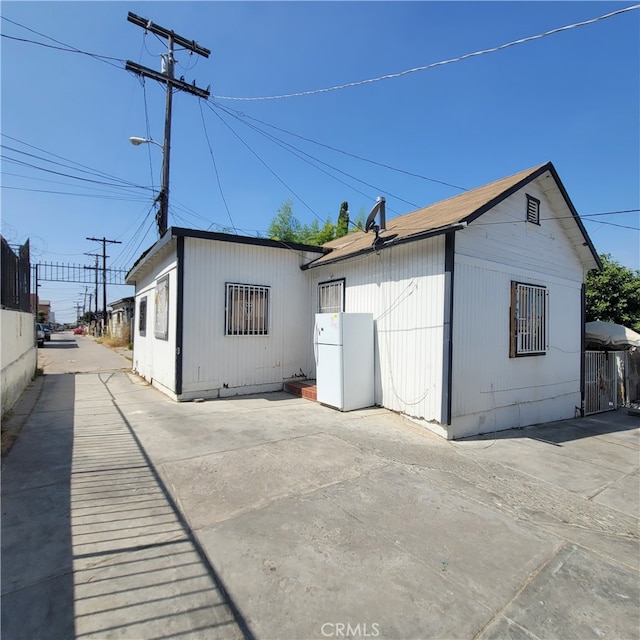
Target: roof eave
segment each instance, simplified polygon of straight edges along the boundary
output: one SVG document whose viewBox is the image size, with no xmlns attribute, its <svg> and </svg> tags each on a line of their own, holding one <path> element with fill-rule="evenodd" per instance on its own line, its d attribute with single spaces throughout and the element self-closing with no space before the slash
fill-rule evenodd
<svg viewBox="0 0 640 640">
<path fill-rule="evenodd" d="M 458 222 L 434 229 L 422 231 L 402 238 L 393 238 L 377 247 L 373 243 L 372 245 L 346 255 L 323 261 L 317 265 L 316 263 L 320 258 L 306 265 L 301 265 L 303 270 L 320 267 L 333 264 L 356 257 L 379 251 L 388 248 L 433 237 L 466 228 L 467 222 Z"/>
</svg>

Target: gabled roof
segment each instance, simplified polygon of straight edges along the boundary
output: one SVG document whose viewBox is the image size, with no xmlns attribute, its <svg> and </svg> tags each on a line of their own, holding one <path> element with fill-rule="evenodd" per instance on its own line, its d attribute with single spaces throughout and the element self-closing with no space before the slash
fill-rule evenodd
<svg viewBox="0 0 640 640">
<path fill-rule="evenodd" d="M 455 196 L 390 220 L 386 224 L 386 231 L 380 233 L 380 244 L 373 246 L 374 234 L 359 231 L 326 243 L 323 247 L 331 251 L 308 264 L 305 268 L 311 268 L 332 263 L 383 248 L 430 237 L 461 229 L 526 185 L 548 172 L 553 179 L 553 184 L 547 193 L 555 206 L 562 201 L 571 213 L 570 219 L 562 221 L 587 268 L 600 268 L 601 264 L 594 247 L 552 164 L 546 163 Z"/>
<path fill-rule="evenodd" d="M 281 241 L 265 238 L 260 238 L 177 227 L 170 227 L 161 238 L 150 247 L 144 251 L 126 275 L 125 283 L 131 285 L 135 284 L 136 280 L 144 270 L 150 268 L 156 262 L 175 249 L 175 239 L 181 237 L 202 239 L 207 240 L 292 250 L 307 252 L 324 253 L 328 251 L 322 247 Z"/>
</svg>

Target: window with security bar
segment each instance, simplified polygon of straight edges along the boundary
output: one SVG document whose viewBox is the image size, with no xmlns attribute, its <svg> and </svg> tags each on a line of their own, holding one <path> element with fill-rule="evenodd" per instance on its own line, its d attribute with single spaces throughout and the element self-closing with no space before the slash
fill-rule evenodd
<svg viewBox="0 0 640 640">
<path fill-rule="evenodd" d="M 345 285 L 345 278 L 337 280 L 319 283 L 318 288 L 318 313 L 338 313 L 344 311 Z"/>
<path fill-rule="evenodd" d="M 146 336 L 146 328 L 147 304 L 147 298 L 146 296 L 140 299 L 139 306 L 139 321 L 138 319 L 139 327 L 139 335 Z"/>
<path fill-rule="evenodd" d="M 546 287 L 516 282 L 511 282 L 511 320 L 510 325 L 511 331 L 510 357 L 545 355 L 548 348 L 548 292 Z"/>
<path fill-rule="evenodd" d="M 269 335 L 269 307 L 270 287 L 251 285 L 227 283 L 226 288 L 225 315 L 225 335 Z"/>
</svg>

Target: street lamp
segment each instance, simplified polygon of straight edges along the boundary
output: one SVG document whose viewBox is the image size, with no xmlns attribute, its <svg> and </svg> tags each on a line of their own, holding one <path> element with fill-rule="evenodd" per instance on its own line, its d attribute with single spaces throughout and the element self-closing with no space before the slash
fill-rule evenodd
<svg viewBox="0 0 640 640">
<path fill-rule="evenodd" d="M 169 130 L 167 126 L 165 133 L 165 145 L 161 144 L 153 139 L 135 136 L 128 138 L 132 145 L 137 146 L 144 144 L 154 144 L 162 149 L 163 153 L 162 182 L 160 193 L 157 198 L 160 202 L 160 206 L 156 218 L 160 238 L 166 232 L 168 224 L 169 183 Z"/>
<path fill-rule="evenodd" d="M 128 138 L 132 145 L 137 146 L 147 143 L 154 144 L 158 146 L 164 150 L 163 145 L 152 139 L 134 136 Z"/>
</svg>

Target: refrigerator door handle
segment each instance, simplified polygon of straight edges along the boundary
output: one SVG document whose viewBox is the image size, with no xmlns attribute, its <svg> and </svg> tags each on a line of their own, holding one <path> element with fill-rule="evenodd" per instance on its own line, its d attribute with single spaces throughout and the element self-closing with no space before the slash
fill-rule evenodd
<svg viewBox="0 0 640 640">
<path fill-rule="evenodd" d="M 314 361 L 316 365 L 316 377 L 317 375 L 317 369 L 319 353 L 318 344 L 318 340 L 319 334 L 318 329 L 317 322 L 314 322 L 314 339 L 313 343 L 314 347 Z"/>
</svg>

